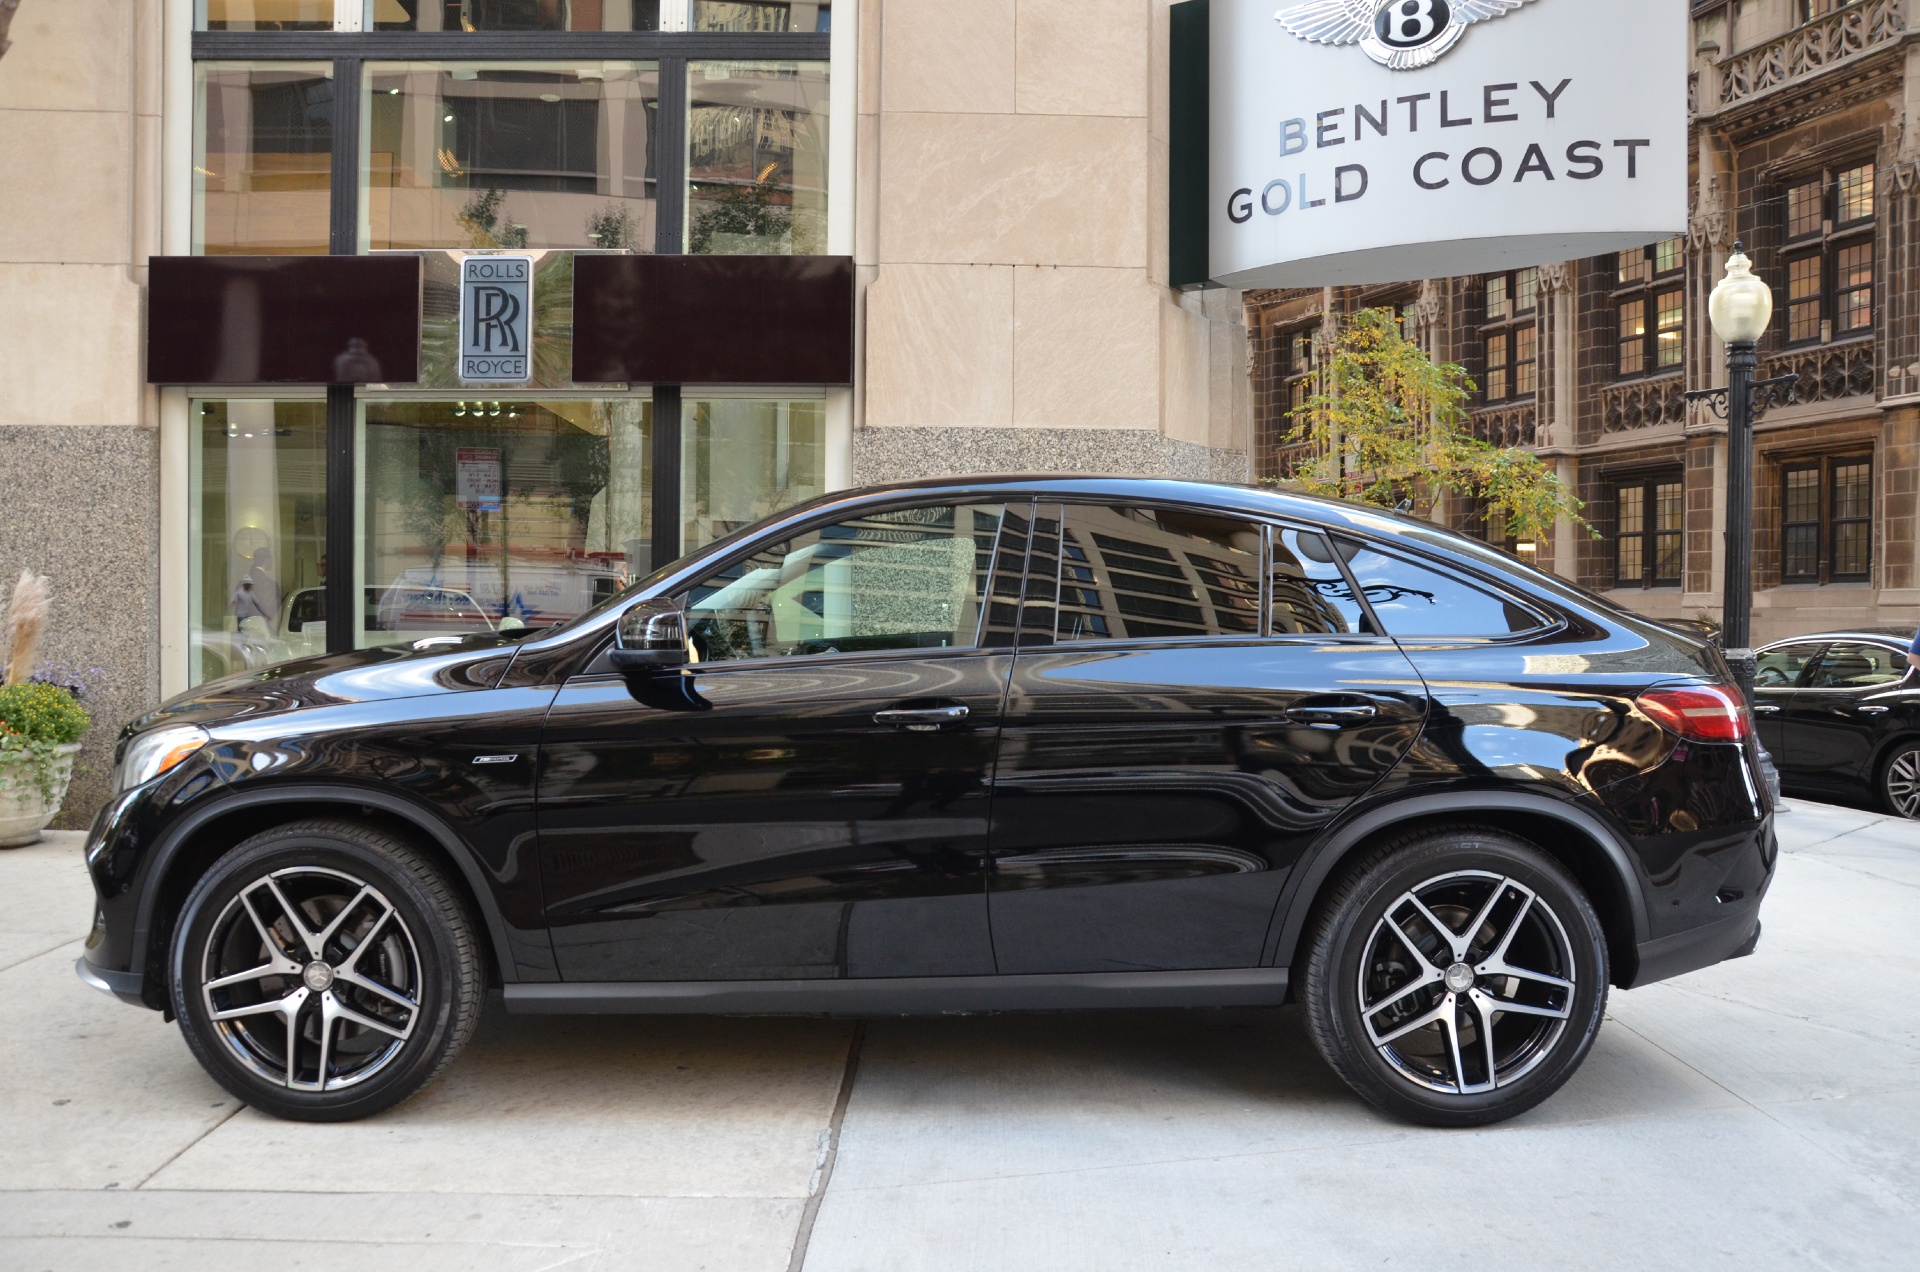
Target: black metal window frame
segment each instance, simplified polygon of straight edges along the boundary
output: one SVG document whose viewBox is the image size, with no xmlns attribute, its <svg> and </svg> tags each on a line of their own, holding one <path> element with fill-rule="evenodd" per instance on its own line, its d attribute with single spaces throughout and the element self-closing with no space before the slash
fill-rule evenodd
<svg viewBox="0 0 1920 1272">
<path fill-rule="evenodd" d="M 1780 262 L 1776 308 L 1782 313 L 1784 340 L 1789 347 L 1805 347 L 1862 337 L 1874 331 L 1874 302 L 1878 272 L 1877 215 L 1880 174 L 1875 158 L 1864 156 L 1779 182 Z M 1867 214 L 1846 219 L 1844 179 L 1864 169 L 1870 186 Z M 1843 276 L 1843 266 L 1857 265 L 1860 254 L 1865 253 L 1865 281 Z M 1794 215 L 1806 205 L 1796 192 L 1813 190 L 1814 217 Z M 1865 322 L 1844 326 L 1855 313 L 1865 314 Z M 1810 292 L 1800 285 L 1810 274 L 1815 282 Z M 1850 302 L 1863 295 L 1865 303 L 1857 307 Z"/>
<path fill-rule="evenodd" d="M 1782 584 L 1870 583 L 1874 556 L 1875 462 L 1872 453 L 1852 451 L 1833 455 L 1795 459 L 1782 463 L 1780 480 L 1781 516 L 1780 564 Z M 1840 482 L 1844 470 L 1865 468 L 1866 497 L 1864 510 L 1841 515 Z M 1864 557 L 1858 569 L 1840 569 L 1840 543 L 1844 531 L 1864 534 Z M 1814 493 L 1812 516 L 1794 516 L 1793 497 L 1796 476 Z M 1811 570 L 1801 564 L 1810 558 Z"/>
<path fill-rule="evenodd" d="M 1534 400 L 1538 392 L 1538 342 L 1539 286 L 1537 269 L 1524 269 L 1483 276 L 1480 291 L 1481 321 L 1477 329 L 1477 345 L 1482 369 L 1481 400 L 1488 405 Z M 1520 307 L 1523 289 L 1529 294 L 1524 308 Z M 1523 343 L 1530 351 L 1530 356 L 1521 357 Z M 1494 296 L 1503 297 L 1496 311 Z"/>
<path fill-rule="evenodd" d="M 1683 586 L 1685 566 L 1685 470 L 1677 468 L 1638 472 L 1612 479 L 1611 492 L 1614 588 L 1667 589 Z M 1682 520 L 1679 529 L 1661 530 L 1658 525 L 1661 491 L 1678 486 Z M 1631 530 L 1624 529 L 1622 508 L 1631 493 L 1638 506 L 1638 528 Z M 1670 574 L 1661 574 L 1662 546 L 1670 544 L 1675 550 L 1676 569 Z M 1630 555 L 1638 555 L 1638 571 L 1626 568 Z"/>
<path fill-rule="evenodd" d="M 1654 242 L 1636 250 L 1640 260 L 1629 264 L 1629 252 L 1614 254 L 1610 306 L 1614 322 L 1613 379 L 1627 381 L 1682 373 L 1684 366 L 1686 311 L 1685 284 L 1687 261 L 1683 238 Z M 1676 345 L 1683 351 L 1681 360 L 1662 366 L 1659 362 L 1659 337 L 1664 330 L 1677 333 Z M 1679 297 L 1679 324 L 1662 325 L 1662 301 Z M 1626 332 L 1628 307 L 1639 303 L 1642 329 L 1637 335 Z M 1624 356 L 1629 346 L 1637 343 L 1638 369 L 1623 370 Z M 1658 253 L 1664 245 L 1676 245 L 1674 262 L 1662 270 Z"/>
<path fill-rule="evenodd" d="M 329 62 L 332 68 L 333 98 L 329 254 L 359 255 L 361 93 L 366 62 L 633 61 L 659 64 L 658 210 L 655 254 L 683 255 L 687 189 L 688 65 L 697 61 L 831 61 L 832 35 L 827 33 L 625 32 L 200 32 L 192 34 L 191 55 L 193 62 Z M 326 583 L 330 613 L 356 613 L 360 545 L 354 536 L 358 479 L 355 462 L 356 396 L 352 385 L 327 388 L 327 557 L 356 564 L 356 568 L 332 571 Z M 652 543 L 678 545 L 681 531 L 682 385 L 653 385 Z M 354 623 L 333 623 L 327 631 L 329 652 L 350 652 L 354 642 Z"/>
</svg>

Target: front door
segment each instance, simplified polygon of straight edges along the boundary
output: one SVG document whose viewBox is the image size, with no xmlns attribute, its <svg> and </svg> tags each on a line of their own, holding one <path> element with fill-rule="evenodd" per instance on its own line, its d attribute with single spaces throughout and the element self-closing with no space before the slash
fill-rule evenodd
<svg viewBox="0 0 1920 1272">
<path fill-rule="evenodd" d="M 1806 671 L 1822 651 L 1824 643 L 1817 641 L 1778 646 L 1757 657 L 1754 712 L 1760 740 L 1784 775 L 1799 773 L 1800 763 L 1808 757 L 1794 755 L 1787 734 L 1787 720 L 1795 698 L 1804 681 Z"/>
<path fill-rule="evenodd" d="M 1873 776 L 1870 769 L 1881 739 L 1886 735 L 1893 706 L 1879 700 L 1904 682 L 1908 668 L 1904 655 L 1888 647 L 1860 642 L 1836 642 L 1825 651 L 1808 675 L 1805 687 L 1795 695 L 1788 714 L 1788 748 L 1805 780 L 1827 786 L 1852 786 Z"/>
<path fill-rule="evenodd" d="M 1001 973 L 1125 972 L 1258 966 L 1279 894 L 1302 848 L 1388 771 L 1418 735 L 1425 707 L 1418 676 L 1393 642 L 1359 634 L 1359 610 L 1322 537 L 1236 519 L 1150 507 L 1069 506 L 1043 509 L 1034 526 L 1028 589 L 995 786 L 992 912 L 995 951 Z"/>
<path fill-rule="evenodd" d="M 945 505 L 872 513 L 754 550 L 694 589 L 685 601 L 696 664 L 686 673 L 630 685 L 613 674 L 586 674 L 563 688 L 545 729 L 540 790 L 540 859 L 561 975 L 571 981 L 722 980 L 990 974 L 994 971 L 984 892 L 991 765 L 1012 653 L 980 648 L 979 631 L 1001 508 Z"/>
</svg>

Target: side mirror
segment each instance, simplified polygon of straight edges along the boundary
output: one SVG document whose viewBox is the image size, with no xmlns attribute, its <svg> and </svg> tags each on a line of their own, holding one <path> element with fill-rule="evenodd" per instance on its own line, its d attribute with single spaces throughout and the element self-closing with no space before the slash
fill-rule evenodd
<svg viewBox="0 0 1920 1272">
<path fill-rule="evenodd" d="M 614 648 L 610 652 L 610 659 L 616 668 L 627 674 L 673 670 L 689 664 L 685 617 L 677 602 L 661 599 L 636 603 L 622 615 L 617 625 Z"/>
</svg>

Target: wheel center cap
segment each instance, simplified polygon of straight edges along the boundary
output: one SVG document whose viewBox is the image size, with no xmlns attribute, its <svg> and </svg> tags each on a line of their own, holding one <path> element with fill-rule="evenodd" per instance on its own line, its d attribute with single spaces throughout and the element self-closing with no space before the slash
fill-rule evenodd
<svg viewBox="0 0 1920 1272">
<path fill-rule="evenodd" d="M 314 993 L 320 993 L 329 989 L 335 980 L 335 971 L 328 963 L 315 961 L 306 966 L 302 974 L 302 979 L 307 988 Z"/>
<path fill-rule="evenodd" d="M 1474 969 L 1466 963 L 1456 963 L 1445 971 L 1445 985 L 1450 992 L 1458 994 L 1466 992 L 1473 987 L 1477 978 Z"/>
</svg>

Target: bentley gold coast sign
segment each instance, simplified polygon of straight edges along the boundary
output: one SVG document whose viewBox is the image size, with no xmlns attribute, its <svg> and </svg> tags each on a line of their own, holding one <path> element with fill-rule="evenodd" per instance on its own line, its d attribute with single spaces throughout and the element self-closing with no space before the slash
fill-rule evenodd
<svg viewBox="0 0 1920 1272">
<path fill-rule="evenodd" d="M 1203 0 L 1207 25 L 1207 277 L 1219 286 L 1259 288 L 1390 282 L 1485 272 L 1595 255 L 1682 233 L 1687 213 L 1686 0 Z"/>
</svg>

